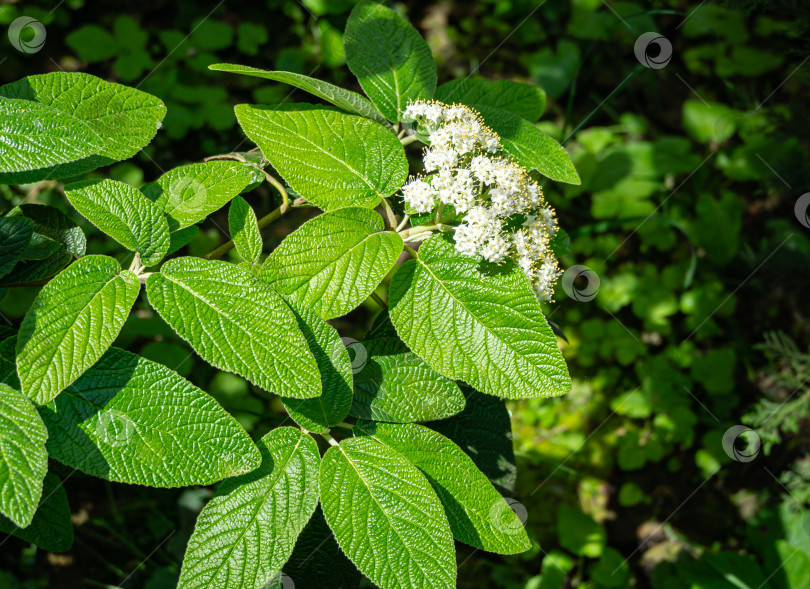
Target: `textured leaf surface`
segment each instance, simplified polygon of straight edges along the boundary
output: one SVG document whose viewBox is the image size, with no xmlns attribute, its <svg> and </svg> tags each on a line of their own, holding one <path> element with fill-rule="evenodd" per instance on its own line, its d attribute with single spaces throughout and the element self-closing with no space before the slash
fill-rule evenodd
<svg viewBox="0 0 810 589">
<path fill-rule="evenodd" d="M 262 248 L 262 240 L 256 216 L 251 206 L 241 196 L 236 196 L 231 202 L 228 219 L 229 223 L 229 231 L 235 247 L 240 256 L 249 262 L 255 263 L 261 254 Z"/>
<path fill-rule="evenodd" d="M 152 274 L 147 280 L 147 292 L 151 305 L 176 332 L 191 345 L 202 358 L 215 367 L 238 374 L 265 390 L 296 398 L 314 397 L 321 394 L 320 374 L 303 334 L 299 331 L 295 317 L 286 304 L 270 287 L 260 283 L 247 271 L 232 264 L 189 257 L 169 260 L 162 267 L 160 273 Z"/>
<path fill-rule="evenodd" d="M 69 201 L 81 214 L 102 231 L 130 250 L 140 253 L 142 263 L 147 266 L 154 265 L 162 259 L 169 246 L 169 233 L 166 220 L 158 206 L 143 195 L 140 191 L 126 183 L 105 179 L 70 184 L 64 190 Z"/>
<path fill-rule="evenodd" d="M 354 309 L 370 295 L 394 265 L 403 248 L 402 240 L 396 233 L 384 230 L 382 217 L 374 211 L 357 207 L 351 207 L 320 215 L 305 223 L 286 238 L 271 254 L 262 267 L 261 278 L 283 294 L 289 295 L 315 310 L 322 318 L 329 319 L 343 315 Z"/>
<path fill-rule="evenodd" d="M 26 282 L 44 280 L 52 277 L 56 275 L 75 259 L 74 257 L 66 251 L 61 250 L 42 260 L 22 260 L 16 264 L 12 270 L 6 275 L 0 278 L 0 287 L 8 285 L 18 285 Z"/>
<path fill-rule="evenodd" d="M 566 366 L 553 334 L 541 312 L 537 300 L 521 268 L 510 263 L 482 270 L 479 261 L 459 255 L 450 241 L 441 235 L 434 235 L 420 247 L 418 260 L 409 260 L 399 268 L 392 281 L 390 289 L 390 317 L 400 336 L 410 348 L 440 373 L 450 378 L 463 380 L 483 392 L 504 398 L 529 398 L 559 395 L 570 391 L 571 383 Z"/>
<path fill-rule="evenodd" d="M 164 366 L 117 348 L 111 348 L 95 365 L 51 403 L 39 409 L 50 436 L 46 447 L 50 456 L 66 465 L 90 475 L 112 481 L 161 487 L 211 484 L 225 478 L 250 471 L 259 465 L 259 453 L 247 433 L 212 397 Z"/>
<path fill-rule="evenodd" d="M 142 187 L 142 192 L 159 206 L 167 217 L 170 230 L 175 231 L 193 224 L 205 218 L 210 214 L 218 210 L 253 183 L 254 178 L 252 168 L 240 162 L 223 160 L 192 164 L 171 169 L 156 180 Z"/>
<path fill-rule="evenodd" d="M 78 257 L 84 256 L 86 252 L 86 238 L 81 228 L 57 208 L 51 206 L 32 204 L 24 204 L 13 208 L 7 213 L 8 217 L 22 216 L 32 220 L 34 224 L 34 231 L 50 238 L 63 244 L 67 252 Z"/>
<path fill-rule="evenodd" d="M 321 377 L 322 394 L 316 398 L 304 399 L 282 398 L 282 402 L 292 418 L 296 423 L 310 431 L 321 434 L 342 421 L 348 413 L 352 403 L 352 367 L 348 352 L 336 330 L 324 321 L 313 311 L 298 303 L 288 302 L 301 330 L 316 361 Z"/>
<path fill-rule="evenodd" d="M 304 104 L 257 106 L 241 104 L 235 107 L 236 117 L 247 136 L 259 146 L 267 159 L 296 192 L 320 208 L 327 211 L 349 206 L 372 208 L 380 203 L 380 198 L 395 193 L 404 183 L 409 172 L 403 146 L 393 133 L 373 121 L 327 107 Z"/>
<path fill-rule="evenodd" d="M 544 133 L 530 122 L 510 112 L 479 104 L 470 104 L 470 106 L 479 111 L 486 123 L 499 134 L 505 152 L 526 168 L 538 170 L 542 175 L 556 181 L 578 185 L 581 181 L 567 152 L 557 141 Z"/>
<path fill-rule="evenodd" d="M 436 66 L 427 43 L 410 23 L 388 8 L 379 4 L 364 1 L 356 5 L 348 19 L 344 36 L 344 45 L 348 67 L 358 79 L 363 89 L 384 115 L 393 121 L 398 121 L 409 100 L 426 99 L 432 98 L 436 88 L 437 74 Z"/>
<path fill-rule="evenodd" d="M 295 583 L 295 587 L 313 588 L 326 587 L 330 589 L 357 589 L 362 577 L 350 560 L 343 554 L 325 520 L 322 511 L 318 508 L 299 537 L 292 555 L 283 568 L 284 573 Z M 282 578 L 276 589 L 291 589 L 284 586 Z"/>
<path fill-rule="evenodd" d="M 55 108 L 21 99 L 0 98 L 0 173 L 24 172 L 77 160 L 93 154 L 101 147 L 102 142 L 95 132 L 84 122 Z"/>
<path fill-rule="evenodd" d="M 43 479 L 47 471 L 47 455 L 45 449 L 45 443 L 48 435 L 44 425 L 31 401 L 19 392 L 4 384 L 0 384 L 0 511 L 19 527 L 27 527 L 31 522 L 42 492 Z"/>
<path fill-rule="evenodd" d="M 502 80 L 492 81 L 468 78 L 448 81 L 437 88 L 435 98 L 440 101 L 448 103 L 460 103 L 472 106 L 475 105 L 501 109 L 512 113 L 531 122 L 537 121 L 544 112 L 546 101 L 546 95 L 542 88 L 508 80 Z"/>
<path fill-rule="evenodd" d="M 515 513 L 469 457 L 451 440 L 432 430 L 417 424 L 398 424 L 366 422 L 359 422 L 355 428 L 359 434 L 370 435 L 401 455 L 419 468 L 428 479 L 444 507 L 453 535 L 457 540 L 481 549 L 502 554 L 515 554 L 531 549 L 531 543 L 521 522 Z"/>
<path fill-rule="evenodd" d="M 16 264 L 20 259 L 26 250 L 33 234 L 33 224 L 30 220 L 20 217 L 5 217 L 0 219 L 0 277 L 5 276 Z"/>
<path fill-rule="evenodd" d="M 57 251 L 62 248 L 62 244 L 59 242 L 41 234 L 34 232 L 23 254 L 23 259 L 30 260 L 39 260 L 46 259 Z"/>
<path fill-rule="evenodd" d="M 291 555 L 297 538 L 313 513 L 318 502 L 317 478 L 320 460 L 317 446 L 313 438 L 294 428 L 282 427 L 270 431 L 259 443 L 262 459 L 261 467 L 249 474 L 223 482 L 216 494 L 200 513 L 185 555 L 178 587 L 182 589 L 259 589 L 269 582 Z"/>
<path fill-rule="evenodd" d="M 358 417 L 380 421 L 407 422 L 420 422 L 447 418 L 463 410 L 465 403 L 464 396 L 456 383 L 446 378 L 431 368 L 397 337 L 393 336 L 368 339 L 363 341 L 364 364 L 361 371 L 355 375 L 352 414 Z"/>
<path fill-rule="evenodd" d="M 338 447 L 331 447 L 323 457 L 319 478 L 322 508 L 326 519 L 344 553 L 351 559 L 361 572 L 382 589 L 398 589 L 404 587 L 419 589 L 455 587 L 456 569 L 453 540 L 443 508 L 430 484 L 416 467 L 390 448 L 369 437 L 344 439 Z"/>
<path fill-rule="evenodd" d="M 48 473 L 45 477 L 40 501 L 32 521 L 27 527 L 21 528 L 5 517 L 0 514 L 0 532 L 13 535 L 27 542 L 32 543 L 45 550 L 55 552 L 65 552 L 71 548 L 74 538 L 71 517 L 71 513 L 66 493 L 58 476 Z"/>
<path fill-rule="evenodd" d="M 217 71 L 240 74 L 272 80 L 288 84 L 305 91 L 326 101 L 348 112 L 374 120 L 380 123 L 387 124 L 387 120 L 375 107 L 359 94 L 320 80 L 292 72 L 282 71 L 269 71 L 247 66 L 232 64 L 212 64 L 209 69 Z"/>
<path fill-rule="evenodd" d="M 41 289 L 22 322 L 16 347 L 17 366 L 23 392 L 37 404 L 47 403 L 75 380 L 99 359 L 119 333 L 139 293 L 140 285 L 138 277 L 128 270 L 122 271 L 117 261 L 111 257 L 93 255 L 79 259 Z"/>
<path fill-rule="evenodd" d="M 160 99 L 137 89 L 109 82 L 85 73 L 71 72 L 56 72 L 47 74 L 30 76 L 0 88 L 0 96 L 27 100 L 53 107 L 86 123 L 100 138 L 100 148 L 84 159 L 51 168 L 15 175 L 0 175 L 0 183 L 25 183 L 43 179 L 54 179 L 76 176 L 100 167 L 132 157 L 151 141 L 155 135 L 166 112 L 166 107 Z"/>
<path fill-rule="evenodd" d="M 468 388 L 463 388 L 466 398 L 465 410 L 452 418 L 427 424 L 432 428 L 452 440 L 474 461 L 476 465 L 502 494 L 506 495 L 514 491 L 517 469 L 513 449 L 510 415 L 504 401 Z"/>
</svg>

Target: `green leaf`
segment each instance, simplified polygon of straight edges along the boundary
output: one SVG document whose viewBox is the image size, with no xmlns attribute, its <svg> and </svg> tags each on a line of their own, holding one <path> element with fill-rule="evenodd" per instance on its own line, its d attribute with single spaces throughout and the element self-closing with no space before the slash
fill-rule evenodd
<svg viewBox="0 0 810 589">
<path fill-rule="evenodd" d="M 407 178 L 408 166 L 403 146 L 393 133 L 373 121 L 328 107 L 305 104 L 262 106 L 240 104 L 235 107 L 236 116 L 247 136 L 259 146 L 267 159 L 296 192 L 320 208 L 327 211 L 349 206 L 376 207 L 382 198 L 391 195 L 401 187 Z"/>
<path fill-rule="evenodd" d="M 94 154 L 101 147 L 102 142 L 95 132 L 84 122 L 55 108 L 21 99 L 0 98 L 0 181 L 7 173 L 24 172 L 77 160 Z"/>
<path fill-rule="evenodd" d="M 431 423 L 427 425 L 455 442 L 474 462 L 499 491 L 503 496 L 514 492 L 517 469 L 514 456 L 510 414 L 502 400 L 483 394 L 468 388 L 462 388 L 466 398 L 466 406 L 463 412 L 449 419 Z"/>
<path fill-rule="evenodd" d="M 282 402 L 293 420 L 302 427 L 316 433 L 326 432 L 330 427 L 339 423 L 347 416 L 352 403 L 352 368 L 348 352 L 336 330 L 320 318 L 311 310 L 300 304 L 288 301 L 291 310 L 295 315 L 299 328 L 306 339 L 310 350 L 316 361 L 321 378 L 322 395 L 314 398 L 304 400 L 282 397 Z"/>
<path fill-rule="evenodd" d="M 352 407 L 352 415 L 366 419 L 397 422 L 420 422 L 448 418 L 464 410 L 465 399 L 457 384 L 436 372 L 408 348 L 399 338 L 395 335 L 368 339 L 357 345 L 362 347 L 362 369 L 354 378 L 354 401 Z"/>
<path fill-rule="evenodd" d="M 546 95 L 542 88 L 508 80 L 489 81 L 480 79 L 467 79 L 450 80 L 438 87 L 435 96 L 437 100 L 447 103 L 458 103 L 488 107 L 505 110 L 531 122 L 537 121 L 545 110 Z"/>
<path fill-rule="evenodd" d="M 94 255 L 79 259 L 42 288 L 33 302 L 21 325 L 16 346 L 17 366 L 23 392 L 37 404 L 47 403 L 72 383 L 98 360 L 118 335 L 139 293 L 140 285 L 138 277 L 128 270 L 122 271 L 117 261 L 110 257 Z"/>
<path fill-rule="evenodd" d="M 70 202 L 81 214 L 102 231 L 130 250 L 140 253 L 142 263 L 146 266 L 154 265 L 161 260 L 166 253 L 170 241 L 168 227 L 160 208 L 147 198 L 138 190 L 127 184 L 113 180 L 104 179 L 86 181 L 68 185 L 65 189 L 65 194 Z"/>
<path fill-rule="evenodd" d="M 451 532 L 441 503 L 424 475 L 412 464 L 390 448 L 369 437 L 344 439 L 339 446 L 330 448 L 323 457 L 319 477 L 321 502 L 325 518 L 343 552 L 349 557 L 363 574 L 382 589 L 407 587 L 415 589 L 437 589 L 454 588 L 456 576 L 455 552 Z"/>
<path fill-rule="evenodd" d="M 313 309 L 325 320 L 343 315 L 354 309 L 371 294 L 394 265 L 403 248 L 402 239 L 393 231 L 385 231 L 382 217 L 374 211 L 356 207 L 351 207 L 323 214 L 305 223 L 282 241 L 263 264 L 260 275 L 261 279 L 271 284 L 280 293 L 288 295 Z"/>
<path fill-rule="evenodd" d="M 222 207 L 253 183 L 253 172 L 251 167 L 240 162 L 220 160 L 192 164 L 175 168 L 165 173 L 155 181 L 142 187 L 142 192 L 159 206 L 167 217 L 170 231 L 175 231 L 196 223 Z"/>
<path fill-rule="evenodd" d="M 14 535 L 23 540 L 34 544 L 44 550 L 55 552 L 66 552 L 72 547 L 74 537 L 70 509 L 66 493 L 58 476 L 48 473 L 44 479 L 41 497 L 32 521 L 27 527 L 22 528 L 16 525 L 8 519 L 0 515 L 0 532 Z"/>
<path fill-rule="evenodd" d="M 189 243 L 199 232 L 199 227 L 196 225 L 192 225 L 185 228 L 170 233 L 170 243 L 166 256 L 171 255 Z"/>
<path fill-rule="evenodd" d="M 322 510 L 318 508 L 299 537 L 292 555 L 283 568 L 284 574 L 288 575 L 296 587 L 310 588 L 327 587 L 331 589 L 357 589 L 361 579 L 360 573 L 340 549 L 324 518 Z M 283 579 L 279 589 L 285 589 Z"/>
<path fill-rule="evenodd" d="M 389 298 L 391 320 L 400 336 L 410 348 L 436 370 L 449 378 L 463 380 L 482 392 L 504 398 L 530 398 L 560 395 L 571 391 L 571 381 L 555 337 L 541 312 L 536 298 L 522 270 L 510 261 L 499 266 L 485 267 L 479 261 L 459 255 L 448 238 L 436 234 L 421 245 L 417 259 L 405 262 L 398 270 L 391 283 Z"/>
<path fill-rule="evenodd" d="M 16 357 L 15 350 L 17 338 L 16 333 L 12 335 L 3 335 L 4 339 L 0 343 L 0 383 L 5 384 L 16 390 L 21 389 L 16 367 Z"/>
<path fill-rule="evenodd" d="M 50 456 L 62 463 L 90 475 L 112 481 L 161 487 L 211 484 L 224 478 L 251 471 L 260 464 L 259 453 L 247 433 L 213 398 L 165 366 L 117 348 L 110 348 L 96 364 L 51 403 L 39 409 L 49 433 L 47 449 Z"/>
<path fill-rule="evenodd" d="M 515 554 L 531 549 L 531 543 L 521 522 L 510 506 L 465 453 L 449 439 L 434 431 L 418 424 L 390 424 L 361 421 L 354 428 L 358 435 L 368 435 L 390 448 L 418 467 L 427 478 L 443 505 L 455 539 L 477 548 L 501 554 Z"/>
<path fill-rule="evenodd" d="M 0 279 L 0 287 L 11 285 L 19 285 L 27 282 L 44 280 L 52 277 L 58 273 L 75 259 L 70 253 L 61 250 L 42 260 L 22 260 L 6 275 Z"/>
<path fill-rule="evenodd" d="M 540 174 L 556 181 L 577 185 L 581 182 L 566 150 L 555 140 L 544 133 L 532 123 L 510 112 L 479 104 L 470 104 L 471 107 L 480 112 L 486 124 L 499 134 L 504 151 L 525 168 L 538 170 Z"/>
<path fill-rule="evenodd" d="M 255 263 L 261 254 L 263 245 L 260 231 L 255 213 L 245 199 L 237 195 L 231 202 L 228 219 L 229 223 L 229 230 L 236 249 L 240 256 L 250 263 Z"/>
<path fill-rule="evenodd" d="M 28 398 L 5 384 L 0 385 L 0 511 L 19 527 L 27 527 L 31 522 L 42 492 L 43 479 L 47 471 L 47 457 L 45 446 L 48 434 L 34 406 Z"/>
<path fill-rule="evenodd" d="M 7 213 L 6 217 L 16 217 L 21 216 L 32 220 L 34 232 L 39 233 L 63 244 L 67 252 L 77 257 L 83 257 L 86 253 L 86 239 L 82 230 L 70 218 L 57 208 L 51 206 L 32 204 L 24 204 L 13 208 Z"/>
<path fill-rule="evenodd" d="M 437 71 L 430 49 L 417 30 L 407 21 L 388 8 L 379 4 L 364 1 L 357 4 L 349 16 L 344 36 L 344 45 L 348 67 L 357 78 L 366 93 L 385 116 L 392 121 L 399 120 L 409 101 L 432 98 L 436 89 Z"/>
<path fill-rule="evenodd" d="M 262 459 L 261 466 L 255 471 L 243 476 L 225 481 L 199 515 L 184 558 L 178 589 L 208 588 L 237 589 L 259 589 L 269 582 L 291 555 L 297 538 L 316 508 L 318 501 L 317 477 L 320 461 L 317 445 L 312 437 L 294 428 L 282 427 L 270 431 L 259 443 Z"/>
<path fill-rule="evenodd" d="M 388 125 L 386 118 L 367 100 L 359 94 L 320 80 L 292 72 L 264 70 L 247 66 L 232 64 L 213 64 L 208 67 L 212 70 L 245 75 L 272 80 L 288 84 L 305 91 L 332 104 L 345 111 L 362 116 L 383 124 Z"/>
<path fill-rule="evenodd" d="M 24 254 L 33 234 L 33 224 L 30 220 L 20 217 L 5 217 L 0 219 L 0 277 L 4 276 L 11 271 Z"/>
<path fill-rule="evenodd" d="M 151 141 L 160 126 L 167 109 L 160 99 L 137 89 L 109 82 L 85 73 L 73 72 L 55 72 L 48 74 L 29 76 L 10 84 L 0 87 L 0 96 L 27 100 L 53 107 L 84 122 L 101 140 L 95 149 L 77 161 L 28 173 L 14 174 L 0 174 L 0 183 L 15 184 L 76 176 L 106 165 L 132 157 Z M 46 166 L 53 166 L 55 162 L 48 162 Z"/>
<path fill-rule="evenodd" d="M 264 390 L 295 398 L 309 398 L 321 395 L 321 383 L 317 365 L 297 324 L 295 317 L 282 299 L 269 287 L 260 283 L 246 270 L 225 262 L 186 257 L 166 261 L 159 273 L 151 274 L 146 283 L 149 302 L 161 316 L 206 362 L 220 369 L 238 374 Z"/>
<path fill-rule="evenodd" d="M 39 233 L 32 233 L 31 239 L 28 244 L 22 256 L 24 260 L 41 260 L 47 258 L 62 248 L 63 244 Z"/>
<path fill-rule="evenodd" d="M 557 528 L 560 546 L 575 554 L 592 558 L 598 558 L 602 553 L 606 543 L 606 533 L 604 528 L 587 515 L 578 510 L 563 504 L 557 509 Z"/>
</svg>

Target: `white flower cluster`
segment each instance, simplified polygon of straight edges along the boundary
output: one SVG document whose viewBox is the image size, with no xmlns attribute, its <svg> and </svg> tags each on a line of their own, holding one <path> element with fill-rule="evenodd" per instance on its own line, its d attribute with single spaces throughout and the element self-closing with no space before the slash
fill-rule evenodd
<svg viewBox="0 0 810 589">
<path fill-rule="evenodd" d="M 500 139 L 494 131 L 485 125 L 476 112 L 463 105 L 448 105 L 434 101 L 419 101 L 409 105 L 404 112 L 405 119 L 417 122 L 428 138 L 429 146 L 424 152 L 423 159 L 426 175 L 411 179 L 402 189 L 403 199 L 410 210 L 419 213 L 430 213 L 439 207 L 438 217 L 445 206 L 452 206 L 456 214 L 464 214 L 463 222 L 455 228 L 455 246 L 460 253 L 469 257 L 482 257 L 489 262 L 500 263 L 508 257 L 514 258 L 530 279 L 539 299 L 543 301 L 551 300 L 554 285 L 562 272 L 548 244 L 558 229 L 553 210 L 545 206 L 541 187 L 530 178 L 526 170 L 510 159 L 495 156 L 501 149 Z M 509 229 L 511 217 L 522 215 L 527 219 L 518 230 Z"/>
</svg>

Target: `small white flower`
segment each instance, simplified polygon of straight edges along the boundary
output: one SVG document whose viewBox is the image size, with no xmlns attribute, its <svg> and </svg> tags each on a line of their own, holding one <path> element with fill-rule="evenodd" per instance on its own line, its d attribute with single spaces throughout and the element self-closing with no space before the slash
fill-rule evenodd
<svg viewBox="0 0 810 589">
<path fill-rule="evenodd" d="M 415 179 L 402 187 L 403 197 L 405 201 L 411 208 L 420 213 L 426 213 L 432 211 L 435 203 L 435 194 L 430 184 L 420 179 Z"/>
</svg>

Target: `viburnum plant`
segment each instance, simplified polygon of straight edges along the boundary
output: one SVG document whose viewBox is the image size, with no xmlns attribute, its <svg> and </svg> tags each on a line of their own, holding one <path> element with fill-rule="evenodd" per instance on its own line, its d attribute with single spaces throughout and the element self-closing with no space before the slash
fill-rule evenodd
<svg viewBox="0 0 810 589">
<path fill-rule="evenodd" d="M 530 549 L 531 542 L 507 499 L 515 479 L 508 415 L 503 400 L 564 395 L 571 387 L 565 363 L 538 302 L 549 300 L 560 271 L 555 257 L 564 240 L 541 188 L 542 177 L 571 184 L 580 182 L 564 149 L 535 126 L 546 102 L 541 89 L 509 81 L 455 80 L 436 87 L 436 67 L 426 43 L 409 23 L 384 6 L 362 1 L 350 14 L 344 39 L 347 62 L 368 97 L 299 74 L 219 64 L 210 69 L 265 78 L 303 89 L 329 104 L 237 105 L 238 124 L 259 148 L 174 168 L 141 188 L 98 177 L 65 185 L 65 199 L 87 220 L 135 255 L 128 270 L 110 256 L 88 254 L 84 232 L 56 208 L 29 203 L 15 207 L 0 217 L 0 288 L 44 284 L 17 331 L 4 327 L 0 337 L 0 528 L 51 551 L 67 550 L 72 541 L 70 510 L 58 476 L 48 473 L 48 457 L 72 469 L 111 481 L 158 487 L 221 484 L 199 516 L 181 568 L 179 587 L 257 588 L 283 584 L 282 572 L 301 587 L 356 587 L 360 572 L 380 587 L 444 588 L 456 586 L 455 540 L 483 550 L 510 555 Z M 137 154 L 157 133 L 166 110 L 159 98 L 79 72 L 31 76 L 0 88 L 0 183 L 15 184 L 75 177 Z M 279 396 L 296 427 L 280 426 L 255 442 L 213 398 L 167 367 L 112 346 L 141 291 L 157 314 L 208 363 Z M 200 221 L 229 203 L 230 241 L 203 257 L 171 257 L 191 240 Z M 352 359 L 329 320 L 349 313 L 371 296 L 384 307 Z M 323 210 L 290 234 L 263 260 L 261 229 L 297 206 Z M 281 205 L 259 220 L 243 196 L 265 180 L 279 193 Z M 235 247 L 242 263 L 216 260 Z"/>
</svg>

